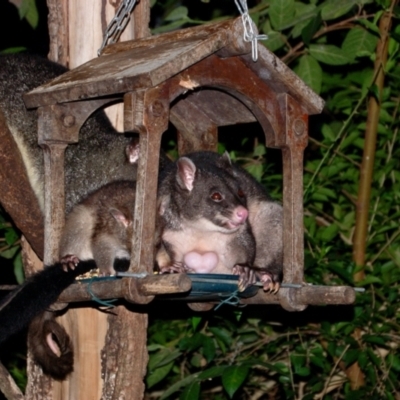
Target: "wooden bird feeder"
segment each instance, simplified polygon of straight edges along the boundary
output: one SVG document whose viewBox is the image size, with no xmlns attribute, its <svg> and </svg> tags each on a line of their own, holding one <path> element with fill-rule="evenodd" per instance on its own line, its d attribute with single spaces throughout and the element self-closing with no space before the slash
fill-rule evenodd
<svg viewBox="0 0 400 400">
<path fill-rule="evenodd" d="M 148 38 L 111 45 L 105 49 L 102 55 L 40 87 L 25 95 L 24 100 L 28 108 L 38 108 L 39 118 L 38 130 L 39 144 L 44 148 L 45 170 L 45 249 L 44 262 L 49 265 L 58 259 L 58 245 L 64 221 L 64 152 L 67 145 L 78 142 L 80 126 L 98 108 L 117 101 L 124 102 L 124 130 L 138 132 L 140 136 L 140 157 L 137 176 L 137 194 L 135 207 L 133 249 L 130 267 L 132 273 L 149 273 L 147 279 L 124 278 L 118 282 L 106 282 L 92 285 L 92 291 L 100 297 L 123 297 L 135 303 L 148 303 L 157 294 L 187 291 L 191 284 L 185 276 L 152 276 L 156 202 L 160 141 L 170 122 L 177 128 L 179 150 L 181 154 L 197 150 L 216 150 L 218 126 L 258 121 L 265 134 L 266 146 L 281 149 L 283 154 L 284 262 L 284 283 L 300 284 L 301 288 L 281 288 L 277 295 L 265 293 L 261 290 L 253 297 L 241 301 L 247 304 L 280 303 L 286 310 L 300 311 L 310 304 L 348 304 L 354 302 L 355 292 L 351 287 L 316 287 L 303 285 L 303 152 L 308 140 L 308 116 L 322 112 L 324 102 L 283 63 L 262 45 L 258 46 L 258 62 L 253 62 L 251 54 L 251 44 L 243 41 L 243 27 L 241 19 L 177 31 Z M 63 294 L 65 302 L 87 299 L 87 294 L 68 291 Z"/>
</svg>

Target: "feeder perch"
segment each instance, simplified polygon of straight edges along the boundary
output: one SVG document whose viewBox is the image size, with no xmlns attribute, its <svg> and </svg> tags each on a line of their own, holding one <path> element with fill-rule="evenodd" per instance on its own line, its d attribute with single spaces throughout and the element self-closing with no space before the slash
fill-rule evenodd
<svg viewBox="0 0 400 400">
<path fill-rule="evenodd" d="M 216 150 L 218 126 L 258 121 L 265 133 L 266 147 L 280 148 L 283 154 L 284 264 L 284 283 L 304 284 L 303 269 L 303 152 L 308 140 L 308 116 L 322 112 L 324 102 L 282 62 L 262 45 L 258 45 L 258 62 L 253 62 L 251 55 L 251 43 L 244 42 L 242 21 L 239 19 L 177 31 L 147 38 L 108 46 L 100 56 L 25 95 L 24 99 L 28 108 L 39 108 L 39 144 L 43 147 L 45 156 L 45 263 L 50 264 L 58 259 L 58 245 L 64 222 L 64 153 L 66 146 L 79 141 L 79 129 L 88 116 L 98 108 L 114 102 L 124 102 L 124 130 L 138 132 L 140 136 L 140 157 L 137 176 L 137 193 L 135 207 L 133 249 L 130 267 L 132 273 L 152 273 L 158 167 L 161 136 L 171 122 L 178 129 L 178 147 L 181 154 L 198 150 Z M 347 287 L 321 287 L 303 286 L 299 288 L 281 288 L 277 295 L 265 293 L 260 290 L 255 297 L 241 299 L 243 303 L 261 304 L 278 303 L 288 310 L 302 310 L 309 304 L 348 304 L 354 301 L 354 290 Z M 139 285 L 139 279 L 123 278 L 132 282 L 136 294 L 129 297 L 130 302 L 147 303 L 158 293 L 166 293 L 169 289 L 161 291 L 144 289 L 148 283 Z M 169 280 L 170 292 L 181 292 L 187 283 Z M 161 288 L 166 277 L 156 277 Z M 72 301 L 72 297 L 64 294 L 63 301 Z M 112 287 L 122 283 L 107 282 Z"/>
</svg>

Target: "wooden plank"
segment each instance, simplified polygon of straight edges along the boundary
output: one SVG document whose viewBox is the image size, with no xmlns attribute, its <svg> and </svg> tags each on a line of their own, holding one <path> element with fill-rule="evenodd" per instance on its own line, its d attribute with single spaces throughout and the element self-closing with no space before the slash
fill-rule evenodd
<svg viewBox="0 0 400 400">
<path fill-rule="evenodd" d="M 144 48 L 163 47 L 163 46 L 173 42 L 184 41 L 188 39 L 199 40 L 203 40 L 209 37 L 224 35 L 223 36 L 229 35 L 234 25 L 241 24 L 241 20 L 236 19 L 234 20 L 228 20 L 217 23 L 212 23 L 165 33 L 152 36 L 148 38 L 128 41 L 123 42 L 110 45 L 105 48 L 102 54 L 105 55 L 110 54 L 114 54 L 140 48 Z"/>
<path fill-rule="evenodd" d="M 43 215 L 40 209 L 39 204 L 30 184 L 21 154 L 13 138 L 6 121 L 0 110 L 0 139 L 1 143 L 0 152 L 0 161 L 1 165 L 0 172 L 0 182 L 1 188 L 0 197 L 0 201 L 5 210 L 8 212 L 16 225 L 23 233 L 28 241 L 39 257 L 43 258 L 43 248 L 44 230 Z"/>
<path fill-rule="evenodd" d="M 141 40 L 141 45 L 128 48 L 124 51 L 106 55 L 92 60 L 81 66 L 28 93 L 24 98 L 26 106 L 30 108 L 62 102 L 66 102 L 127 92 L 156 86 L 202 59 L 228 45 L 232 47 L 232 52 L 248 51 L 248 45 L 242 46 L 242 39 L 239 35 L 234 36 L 228 28 L 232 27 L 237 29 L 237 20 L 224 25 L 226 29 L 207 28 L 191 30 L 185 30 L 185 34 L 181 34 L 179 30 L 168 36 L 166 41 L 164 36 L 158 36 L 158 41 L 153 37 Z"/>
<path fill-rule="evenodd" d="M 211 121 L 218 126 L 225 126 L 245 123 L 256 122 L 256 118 L 248 108 L 244 104 L 234 97 L 222 91 L 205 88 L 192 93 L 176 103 L 171 109 L 171 113 L 172 115 L 177 107 L 183 111 L 184 111 L 184 107 L 189 106 L 188 103 L 192 106 L 198 109 Z"/>
</svg>

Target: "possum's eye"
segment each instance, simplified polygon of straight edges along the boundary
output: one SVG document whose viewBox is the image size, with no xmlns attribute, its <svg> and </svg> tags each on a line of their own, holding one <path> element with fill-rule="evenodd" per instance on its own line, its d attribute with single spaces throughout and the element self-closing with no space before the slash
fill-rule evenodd
<svg viewBox="0 0 400 400">
<path fill-rule="evenodd" d="M 245 196 L 244 191 L 243 193 L 242 189 L 239 189 L 237 193 L 240 198 L 244 198 Z"/>
<path fill-rule="evenodd" d="M 210 195 L 212 196 L 210 196 L 213 201 L 218 202 L 222 201 L 223 197 L 222 196 L 219 192 L 215 192 Z"/>
</svg>

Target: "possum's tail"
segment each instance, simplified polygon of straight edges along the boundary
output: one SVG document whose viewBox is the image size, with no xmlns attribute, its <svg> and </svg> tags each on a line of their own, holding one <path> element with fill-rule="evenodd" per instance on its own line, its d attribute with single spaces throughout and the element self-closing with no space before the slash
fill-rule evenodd
<svg viewBox="0 0 400 400">
<path fill-rule="evenodd" d="M 43 351 L 52 353 L 55 358 L 59 360 L 63 353 L 70 353 L 70 369 L 65 373 L 52 372 L 51 369 L 43 367 L 44 371 L 61 380 L 67 373 L 72 371 L 72 351 L 69 338 L 63 328 L 57 324 L 48 312 L 44 313 L 57 299 L 64 289 L 73 283 L 76 277 L 97 267 L 93 259 L 79 262 L 74 270 L 69 269 L 66 273 L 60 263 L 47 267 L 30 278 L 22 285 L 6 296 L 0 303 L 0 344 L 11 336 L 25 327 L 35 318 L 31 334 L 32 340 L 32 351 L 36 360 L 43 365 L 42 359 L 46 359 L 50 357 L 42 357 Z M 38 342 L 42 342 L 41 347 Z"/>
</svg>

